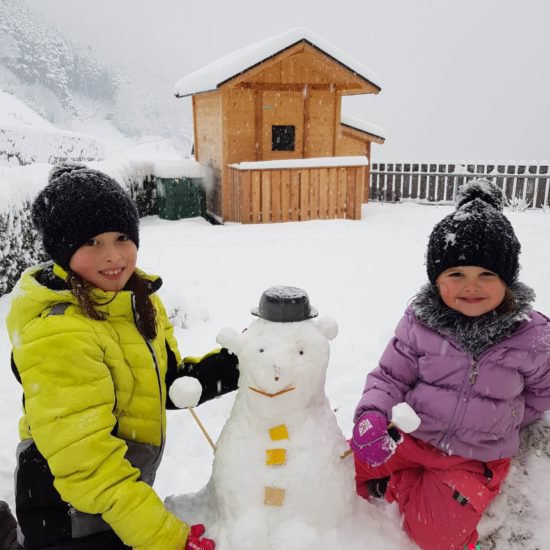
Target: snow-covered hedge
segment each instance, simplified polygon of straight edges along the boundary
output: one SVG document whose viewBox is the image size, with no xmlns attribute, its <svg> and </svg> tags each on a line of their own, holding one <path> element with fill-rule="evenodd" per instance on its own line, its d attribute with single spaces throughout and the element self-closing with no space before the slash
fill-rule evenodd
<svg viewBox="0 0 550 550">
<path fill-rule="evenodd" d="M 0 164 L 5 164 L 13 166 L 21 166 L 36 163 L 46 163 L 53 164 L 57 162 L 66 160 L 77 161 L 85 161 L 100 160 L 104 158 L 104 150 L 99 142 L 87 135 L 53 129 L 14 125 L 0 127 Z"/>
<path fill-rule="evenodd" d="M 42 255 L 41 242 L 30 221 L 30 201 L 25 201 L 17 208 L 0 211 L 0 295 L 10 291 L 14 285 L 22 271 L 31 265 L 45 259 Z"/>
<path fill-rule="evenodd" d="M 52 167 L 47 164 L 36 164 L 28 167 L 0 168 L 0 296 L 10 291 L 17 281 L 22 271 L 32 265 L 44 260 L 40 239 L 31 223 L 30 214 L 32 201 L 38 192 L 46 185 L 49 171 Z M 158 210 L 152 163 L 140 162 L 88 163 L 89 166 L 105 172 L 114 178 L 127 189 L 137 204 L 140 216 L 156 214 Z"/>
</svg>

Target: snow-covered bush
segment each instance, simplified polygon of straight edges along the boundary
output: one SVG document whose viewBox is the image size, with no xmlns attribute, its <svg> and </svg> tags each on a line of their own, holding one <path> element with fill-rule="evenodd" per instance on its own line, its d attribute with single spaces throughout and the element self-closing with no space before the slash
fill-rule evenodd
<svg viewBox="0 0 550 550">
<path fill-rule="evenodd" d="M 154 177 L 148 174 L 141 177 L 136 177 L 126 184 L 131 197 L 136 203 L 140 217 L 151 215 L 158 214 L 158 206 L 156 196 L 156 185 Z"/>
<path fill-rule="evenodd" d="M 45 259 L 42 249 L 40 239 L 30 220 L 30 202 L 26 201 L 17 208 L 11 208 L 0 211 L 0 296 L 8 292 L 13 288 L 22 271 L 28 267 Z"/>
<path fill-rule="evenodd" d="M 78 161 L 84 161 L 99 160 L 105 157 L 102 146 L 90 136 L 69 132 L 62 131 L 52 128 L 34 128 L 23 126 L 8 126 L 0 127 L 0 164 L 20 166 L 41 162 L 52 164 L 65 160 Z"/>
<path fill-rule="evenodd" d="M 508 208 L 513 212 L 524 212 L 530 207 L 531 203 L 522 198 L 518 197 L 512 197 L 506 201 Z"/>
</svg>

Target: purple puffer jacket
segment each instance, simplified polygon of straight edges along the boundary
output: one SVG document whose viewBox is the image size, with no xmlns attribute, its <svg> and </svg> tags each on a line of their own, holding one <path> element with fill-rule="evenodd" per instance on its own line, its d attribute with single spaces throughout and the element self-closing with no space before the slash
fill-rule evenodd
<svg viewBox="0 0 550 550">
<path fill-rule="evenodd" d="M 408 309 L 396 328 L 395 335 L 384 351 L 378 367 L 368 374 L 364 392 L 355 412 L 355 420 L 366 410 L 378 410 L 390 418 L 392 406 L 405 400 L 421 418 L 421 426 L 411 435 L 449 453 L 482 461 L 511 457 L 517 454 L 519 447 L 519 430 L 541 416 L 543 411 L 550 409 L 550 319 L 537 312 L 531 312 L 530 319 L 523 321 L 511 335 L 482 352 L 476 360 L 451 340 L 440 335 L 419 321 Z"/>
</svg>

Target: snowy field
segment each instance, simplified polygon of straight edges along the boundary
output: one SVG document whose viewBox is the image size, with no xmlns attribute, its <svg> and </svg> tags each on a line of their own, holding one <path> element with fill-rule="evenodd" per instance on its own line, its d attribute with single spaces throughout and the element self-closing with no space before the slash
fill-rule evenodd
<svg viewBox="0 0 550 550">
<path fill-rule="evenodd" d="M 326 391 L 345 436 L 351 434 L 353 410 L 360 396 L 366 373 L 374 367 L 408 301 L 426 279 L 423 262 L 427 238 L 434 224 L 453 209 L 447 206 L 430 206 L 407 203 L 392 205 L 372 203 L 364 206 L 362 221 L 316 221 L 284 224 L 212 226 L 199 218 L 172 222 L 150 217 L 142 221 L 139 264 L 145 271 L 161 274 L 165 283 L 160 293 L 174 322 L 181 351 L 185 355 L 203 354 L 216 346 L 214 337 L 222 327 L 232 327 L 240 331 L 251 323 L 250 309 L 257 305 L 263 290 L 277 283 L 305 288 L 321 315 L 333 316 L 339 323 L 339 335 L 332 343 Z M 161 497 L 199 491 L 211 476 L 212 450 L 187 411 L 169 412 L 168 441 L 163 463 L 155 486 Z M 521 509 L 506 518 L 508 532 L 530 530 L 536 535 L 532 542 L 498 542 L 498 549 L 550 549 L 550 530 L 536 520 L 550 514 L 550 464 L 546 456 L 533 456 L 517 466 L 517 476 L 529 471 L 519 489 L 530 508 L 527 521 Z M 550 213 L 538 210 L 524 213 L 507 213 L 522 244 L 521 279 L 537 291 L 536 309 L 550 313 L 550 255 L 547 250 L 550 231 Z M 0 498 L 14 505 L 12 482 L 21 398 L 20 388 L 11 373 L 9 361 L 10 346 L 3 322 L 0 329 Z M 215 439 L 219 434 L 231 408 L 233 396 L 228 395 L 200 407 L 197 412 L 206 428 Z M 399 524 L 394 508 L 382 506 L 384 519 L 390 529 Z M 5 318 L 10 296 L 0 297 L 0 317 Z M 486 521 L 485 531 L 492 528 L 500 522 L 498 513 L 493 522 Z M 512 513 L 502 502 L 495 512 Z"/>
</svg>

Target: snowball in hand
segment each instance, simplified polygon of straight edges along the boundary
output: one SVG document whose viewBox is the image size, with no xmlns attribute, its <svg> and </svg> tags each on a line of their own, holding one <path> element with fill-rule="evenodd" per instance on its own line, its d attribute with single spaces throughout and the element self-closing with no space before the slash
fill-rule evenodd
<svg viewBox="0 0 550 550">
<path fill-rule="evenodd" d="M 405 433 L 411 433 L 419 428 L 421 421 L 419 417 L 408 403 L 402 402 L 392 407 L 392 414 L 391 423 L 400 430 Z"/>
<path fill-rule="evenodd" d="M 185 376 L 175 380 L 169 389 L 169 396 L 173 403 L 179 408 L 184 408 L 195 407 L 199 402 L 202 392 L 202 386 L 197 379 L 189 376 Z"/>
</svg>

